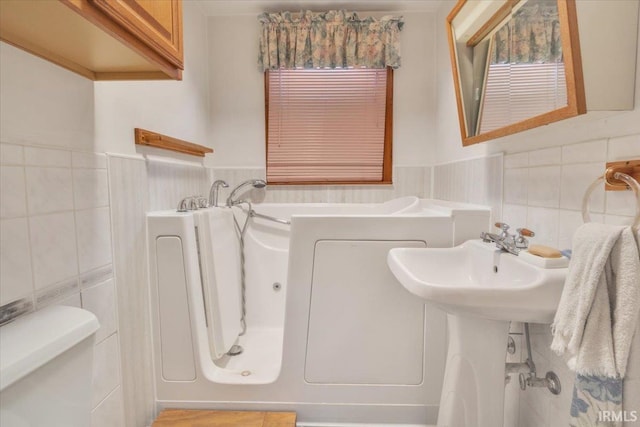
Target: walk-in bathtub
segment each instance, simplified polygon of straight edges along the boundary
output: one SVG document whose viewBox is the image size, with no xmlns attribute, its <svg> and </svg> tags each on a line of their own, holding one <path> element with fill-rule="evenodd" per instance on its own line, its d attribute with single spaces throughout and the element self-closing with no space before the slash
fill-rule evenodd
<svg viewBox="0 0 640 427">
<path fill-rule="evenodd" d="M 243 224 L 247 214 L 241 207 L 210 208 L 182 213 L 165 211 L 148 213 L 148 233 L 156 393 L 159 407 L 271 410 L 294 410 L 303 423 L 435 423 L 444 369 L 446 332 L 445 315 L 404 290 L 387 268 L 386 255 L 394 247 L 450 247 L 475 237 L 489 226 L 489 208 L 407 197 L 379 204 L 254 204 L 257 213 L 284 221 L 276 222 L 261 216 L 251 216 L 244 239 L 244 261 L 246 276 L 246 333 L 238 338 L 242 308 L 240 245 L 232 218 Z M 237 356 L 224 354 L 234 343 L 244 350 Z"/>
</svg>

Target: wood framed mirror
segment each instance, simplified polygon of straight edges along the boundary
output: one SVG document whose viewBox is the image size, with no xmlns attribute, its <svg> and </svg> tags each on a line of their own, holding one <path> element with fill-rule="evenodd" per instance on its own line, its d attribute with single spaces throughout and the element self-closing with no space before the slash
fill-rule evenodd
<svg viewBox="0 0 640 427">
<path fill-rule="evenodd" d="M 490 140 L 586 113 L 586 104 L 575 0 L 459 0 L 447 18 L 447 28 L 461 135 L 464 146 Z"/>
</svg>

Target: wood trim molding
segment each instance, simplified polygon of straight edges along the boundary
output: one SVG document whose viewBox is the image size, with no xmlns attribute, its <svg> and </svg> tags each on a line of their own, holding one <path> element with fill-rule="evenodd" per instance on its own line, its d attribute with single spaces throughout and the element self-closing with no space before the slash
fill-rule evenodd
<svg viewBox="0 0 640 427">
<path fill-rule="evenodd" d="M 135 144 L 149 146 L 168 150 L 201 157 L 204 157 L 206 153 L 212 153 L 213 149 L 200 145 L 192 143 L 175 138 L 139 128 L 134 129 Z"/>
<path fill-rule="evenodd" d="M 465 4 L 466 0 L 460 0 L 456 5 L 452 11 L 447 17 L 446 24 L 447 36 L 449 44 L 449 48 L 451 64 L 452 75 L 454 82 L 454 89 L 456 98 L 456 102 L 458 114 L 458 120 L 463 146 L 469 145 L 473 143 L 467 143 L 468 135 L 466 123 L 465 110 L 462 98 L 462 90 L 460 86 L 460 73 L 457 58 L 457 51 L 455 43 L 455 36 L 453 28 L 453 20 L 464 4 Z"/>
<path fill-rule="evenodd" d="M 386 98 L 384 145 L 383 152 L 383 174 L 381 183 L 392 183 L 393 165 L 392 155 L 393 151 L 392 147 L 393 137 L 393 94 L 394 76 L 392 67 L 387 67 Z"/>
<path fill-rule="evenodd" d="M 507 0 L 503 6 L 478 30 L 475 34 L 471 36 L 467 42 L 467 46 L 471 47 L 475 46 L 480 42 L 501 22 L 508 16 L 511 14 L 513 8 L 521 0 Z"/>
<path fill-rule="evenodd" d="M 161 71 L 151 71 L 129 72 L 95 72 L 93 80 L 98 81 L 106 81 L 125 80 L 129 81 L 138 80 L 182 80 L 182 70 L 176 70 L 177 72 L 174 78 Z"/>
</svg>

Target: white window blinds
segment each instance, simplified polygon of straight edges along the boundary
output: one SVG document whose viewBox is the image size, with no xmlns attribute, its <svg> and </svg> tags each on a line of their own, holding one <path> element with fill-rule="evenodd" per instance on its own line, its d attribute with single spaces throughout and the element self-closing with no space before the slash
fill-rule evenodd
<svg viewBox="0 0 640 427">
<path fill-rule="evenodd" d="M 385 122 L 387 107 L 387 69 L 301 69 L 267 71 L 267 179 L 269 183 L 325 183 L 380 182 L 384 181 L 385 143 Z M 387 150 L 390 163 L 390 145 Z"/>
<path fill-rule="evenodd" d="M 548 63 L 490 64 L 484 94 L 484 100 L 481 112 L 480 133 L 484 133 L 505 126 L 527 119 L 567 106 L 567 96 L 564 65 L 562 61 Z"/>
</svg>

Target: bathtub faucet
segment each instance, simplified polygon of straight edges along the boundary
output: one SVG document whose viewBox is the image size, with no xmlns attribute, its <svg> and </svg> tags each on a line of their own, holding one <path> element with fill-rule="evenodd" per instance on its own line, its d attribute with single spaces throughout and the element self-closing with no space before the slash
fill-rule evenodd
<svg viewBox="0 0 640 427">
<path fill-rule="evenodd" d="M 229 185 L 223 180 L 217 180 L 215 181 L 214 181 L 210 189 L 209 198 L 209 206 L 212 206 L 217 207 L 218 205 L 218 201 L 219 189 L 220 187 L 227 188 L 228 188 Z"/>
<path fill-rule="evenodd" d="M 235 199 L 236 194 L 242 188 L 250 185 L 254 188 L 265 188 L 267 184 L 264 180 L 260 179 L 251 179 L 246 181 L 245 181 L 240 184 L 234 188 L 227 199 L 226 205 L 230 207 L 239 204 L 242 200 Z"/>
</svg>

